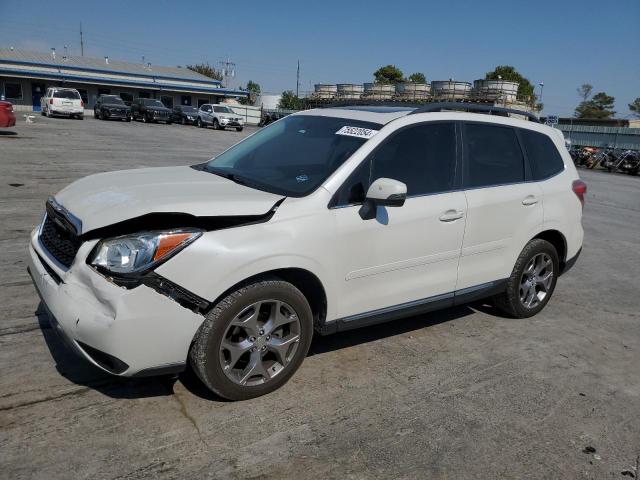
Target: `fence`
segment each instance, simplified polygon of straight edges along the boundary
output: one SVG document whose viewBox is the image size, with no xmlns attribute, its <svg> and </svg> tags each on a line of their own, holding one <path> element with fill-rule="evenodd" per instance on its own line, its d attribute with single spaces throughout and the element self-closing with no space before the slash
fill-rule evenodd
<svg viewBox="0 0 640 480">
<path fill-rule="evenodd" d="M 245 105 L 235 105 L 227 104 L 226 106 L 230 108 L 234 113 L 243 117 L 245 124 L 250 125 L 258 125 L 260 121 L 261 117 L 261 109 L 260 107 Z"/>
<path fill-rule="evenodd" d="M 575 146 L 609 147 L 619 149 L 625 149 L 640 150 L 640 128 L 593 126 L 562 124 L 555 126 L 562 131 L 565 137 Z"/>
</svg>

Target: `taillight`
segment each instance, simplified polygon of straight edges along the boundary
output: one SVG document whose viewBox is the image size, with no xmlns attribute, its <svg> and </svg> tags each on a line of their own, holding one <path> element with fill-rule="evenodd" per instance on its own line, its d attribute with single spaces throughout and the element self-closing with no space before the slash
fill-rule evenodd
<svg viewBox="0 0 640 480">
<path fill-rule="evenodd" d="M 53 100 L 52 97 L 49 101 L 49 104 L 53 104 Z"/>
<path fill-rule="evenodd" d="M 85 108 L 84 107 L 84 103 L 81 99 L 81 107 Z"/>
<path fill-rule="evenodd" d="M 575 180 L 572 184 L 572 189 L 578 198 L 583 208 L 584 208 L 585 201 L 584 196 L 586 193 L 587 189 L 587 185 L 581 180 Z"/>
</svg>

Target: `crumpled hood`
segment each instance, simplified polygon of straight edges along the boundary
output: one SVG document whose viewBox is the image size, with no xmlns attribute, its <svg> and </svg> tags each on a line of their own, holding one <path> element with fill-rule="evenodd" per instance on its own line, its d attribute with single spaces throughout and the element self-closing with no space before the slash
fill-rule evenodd
<svg viewBox="0 0 640 480">
<path fill-rule="evenodd" d="M 71 213 L 82 221 L 82 233 L 148 214 L 155 213 L 182 213 L 200 217 L 233 216 L 246 216 L 266 214 L 283 196 L 249 188 L 214 174 L 187 167 L 164 167 L 127 170 L 92 175 L 81 179 L 71 184 L 55 195 L 55 199 Z"/>
</svg>

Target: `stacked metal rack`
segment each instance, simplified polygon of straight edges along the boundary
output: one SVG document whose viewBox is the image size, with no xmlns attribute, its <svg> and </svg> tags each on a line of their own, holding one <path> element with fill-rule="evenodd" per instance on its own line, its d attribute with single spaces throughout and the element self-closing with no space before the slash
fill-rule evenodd
<svg viewBox="0 0 640 480">
<path fill-rule="evenodd" d="M 355 105 L 373 102 L 411 102 L 421 104 L 426 104 L 436 102 L 453 102 L 491 104 L 504 107 L 511 107 L 522 110 L 533 111 L 533 106 L 530 99 L 519 99 L 518 94 L 519 83 L 503 80 L 490 80 L 482 79 L 476 80 L 472 83 L 450 79 L 448 80 L 435 80 L 430 83 L 419 83 L 405 82 L 394 85 L 390 84 L 371 83 L 359 84 L 317 84 L 313 93 L 303 99 L 306 108 L 322 107 L 337 101 L 348 101 Z"/>
</svg>

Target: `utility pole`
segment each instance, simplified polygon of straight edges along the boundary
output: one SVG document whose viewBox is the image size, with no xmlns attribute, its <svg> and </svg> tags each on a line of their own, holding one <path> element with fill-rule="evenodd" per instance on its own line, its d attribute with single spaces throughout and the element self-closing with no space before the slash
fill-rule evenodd
<svg viewBox="0 0 640 480">
<path fill-rule="evenodd" d="M 299 86 L 300 68 L 300 63 L 298 59 L 297 64 L 297 68 L 296 87 L 296 97 L 299 97 Z"/>
<path fill-rule="evenodd" d="M 226 61 L 220 61 L 219 63 L 221 66 L 221 71 L 223 78 L 223 85 L 227 88 L 229 84 L 228 79 L 229 77 L 234 78 L 235 76 L 235 67 L 236 65 L 233 61 L 232 63 L 228 57 Z"/>
<path fill-rule="evenodd" d="M 81 56 L 84 56 L 84 49 L 83 36 L 82 25 L 80 21 L 80 40 L 81 52 Z"/>
</svg>

